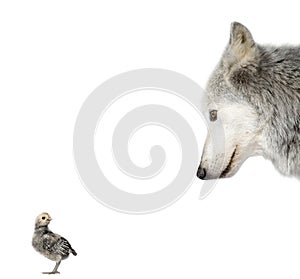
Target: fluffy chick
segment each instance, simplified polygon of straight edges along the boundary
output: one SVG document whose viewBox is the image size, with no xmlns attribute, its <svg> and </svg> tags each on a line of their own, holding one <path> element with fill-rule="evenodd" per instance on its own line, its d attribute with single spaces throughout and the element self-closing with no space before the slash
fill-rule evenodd
<svg viewBox="0 0 300 279">
<path fill-rule="evenodd" d="M 43 213 L 38 215 L 35 221 L 35 228 L 32 240 L 32 245 L 34 249 L 49 259 L 56 262 L 54 269 L 50 272 L 42 272 L 45 274 L 54 274 L 59 273 L 57 270 L 62 260 L 67 259 L 71 252 L 75 257 L 77 255 L 76 251 L 72 248 L 70 244 L 66 239 L 61 236 L 50 231 L 48 227 L 49 224 L 52 219 L 48 213 Z"/>
</svg>

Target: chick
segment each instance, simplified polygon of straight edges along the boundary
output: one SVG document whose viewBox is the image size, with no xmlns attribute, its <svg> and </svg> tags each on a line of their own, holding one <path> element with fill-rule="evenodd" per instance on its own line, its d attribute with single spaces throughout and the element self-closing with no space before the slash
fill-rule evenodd
<svg viewBox="0 0 300 279">
<path fill-rule="evenodd" d="M 59 273 L 57 270 L 62 260 L 67 259 L 71 252 L 75 257 L 77 255 L 76 251 L 72 248 L 69 242 L 64 238 L 57 234 L 56 234 L 49 230 L 48 225 L 52 219 L 48 213 L 43 213 L 38 215 L 35 221 L 35 228 L 32 240 L 32 245 L 34 249 L 49 259 L 56 262 L 54 269 L 50 272 L 43 272 L 43 274 L 54 274 Z"/>
</svg>

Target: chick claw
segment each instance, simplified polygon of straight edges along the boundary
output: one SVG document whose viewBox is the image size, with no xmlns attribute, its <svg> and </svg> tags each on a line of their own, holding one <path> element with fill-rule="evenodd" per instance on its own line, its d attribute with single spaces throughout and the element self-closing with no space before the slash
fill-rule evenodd
<svg viewBox="0 0 300 279">
<path fill-rule="evenodd" d="M 54 274 L 59 274 L 61 273 L 57 271 L 53 271 L 51 272 L 42 272 L 42 274 L 49 274 L 47 275 Z"/>
</svg>

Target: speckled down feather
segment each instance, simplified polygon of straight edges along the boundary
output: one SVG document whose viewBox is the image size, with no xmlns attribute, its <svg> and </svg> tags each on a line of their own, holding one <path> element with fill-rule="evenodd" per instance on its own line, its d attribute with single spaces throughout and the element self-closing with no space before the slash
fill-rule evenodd
<svg viewBox="0 0 300 279">
<path fill-rule="evenodd" d="M 50 231 L 47 227 L 43 228 L 40 228 L 36 230 L 35 231 L 32 243 L 34 248 L 39 252 L 49 259 L 55 261 L 62 260 L 66 259 L 69 255 L 71 253 L 75 256 L 77 255 L 76 251 L 72 248 L 69 242 L 63 237 Z"/>
<path fill-rule="evenodd" d="M 77 255 L 76 251 L 72 247 L 70 243 L 63 237 L 59 235 L 52 232 L 48 227 L 49 224 L 52 219 L 48 213 L 41 213 L 36 219 L 35 224 L 35 228 L 32 240 L 32 245 L 34 249 L 49 259 L 56 262 L 54 269 L 50 272 L 43 272 L 46 274 L 54 274 L 59 273 L 57 270 L 62 260 L 66 259 L 70 254 Z"/>
</svg>

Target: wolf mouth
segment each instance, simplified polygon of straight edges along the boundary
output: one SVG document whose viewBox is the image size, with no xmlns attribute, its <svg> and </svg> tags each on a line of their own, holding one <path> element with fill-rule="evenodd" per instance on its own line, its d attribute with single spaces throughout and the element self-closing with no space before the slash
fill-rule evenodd
<svg viewBox="0 0 300 279">
<path fill-rule="evenodd" d="M 225 178 L 226 176 L 230 171 L 232 167 L 232 164 L 235 158 L 237 147 L 238 146 L 236 146 L 232 154 L 229 162 L 225 169 L 223 170 L 220 176 L 220 178 Z"/>
</svg>

